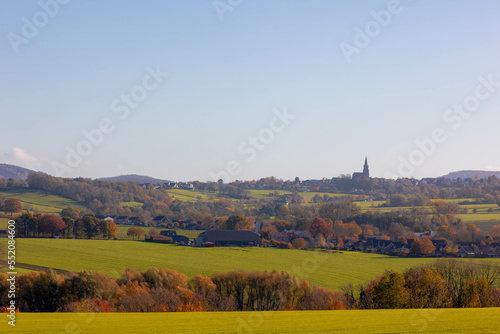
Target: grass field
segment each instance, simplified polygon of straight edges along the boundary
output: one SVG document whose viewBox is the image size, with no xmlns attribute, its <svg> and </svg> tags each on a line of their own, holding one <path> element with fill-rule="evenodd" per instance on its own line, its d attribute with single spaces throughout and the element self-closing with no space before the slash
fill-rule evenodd
<svg viewBox="0 0 500 334">
<path fill-rule="evenodd" d="M 251 271 L 268 270 L 288 271 L 317 285 L 337 289 L 347 283 L 365 283 L 389 269 L 402 271 L 410 267 L 432 262 L 434 259 L 420 259 L 392 257 L 383 255 L 349 252 L 329 254 L 307 251 L 266 248 L 197 248 L 173 245 L 153 244 L 135 241 L 83 240 L 59 239 L 21 239 L 17 240 L 17 262 L 77 272 L 84 270 L 98 271 L 116 278 L 129 266 L 142 270 L 153 267 L 174 269 L 185 274 L 190 278 L 198 274 L 209 276 L 215 273 L 242 269 Z M 499 264 L 500 259 L 494 259 Z M 0 242 L 6 242 L 5 238 Z"/>
<path fill-rule="evenodd" d="M 143 205 L 144 204 L 139 202 L 133 201 L 129 202 L 122 202 L 119 204 L 123 207 L 134 207 L 132 208 L 138 207 L 142 207 Z"/>
<path fill-rule="evenodd" d="M 275 190 L 257 190 L 251 189 L 250 192 L 251 196 L 255 198 L 256 199 L 268 199 L 277 198 L 274 195 Z M 312 200 L 312 198 L 316 195 L 322 196 L 326 194 L 327 196 L 334 197 L 347 196 L 347 194 L 328 193 L 320 192 L 299 192 L 299 194 L 305 197 L 308 202 Z M 277 191 L 279 195 L 292 194 L 292 191 L 278 190 Z"/>
<path fill-rule="evenodd" d="M 210 193 L 208 192 L 179 189 L 171 189 L 167 190 L 167 191 L 169 195 L 170 196 L 175 200 L 177 200 L 189 202 L 196 202 L 200 198 L 208 202 Z M 214 195 L 215 197 L 215 192 Z"/>
<path fill-rule="evenodd" d="M 193 334 L 234 333 L 246 333 L 299 334 L 307 333 L 380 334 L 426 333 L 433 334 L 451 333 L 456 334 L 487 333 L 499 333 L 500 321 L 500 308 L 485 308 L 481 309 L 377 310 L 337 311 L 288 311 L 266 312 L 219 312 L 173 313 L 82 313 L 18 313 L 15 333 L 65 333 L 69 330 L 74 333 L 189 333 Z M 7 326 L 6 322 L 0 326 Z"/>
<path fill-rule="evenodd" d="M 0 218 L 0 229 L 6 229 L 8 225 L 8 220 L 11 218 Z"/>
<path fill-rule="evenodd" d="M 44 213 L 57 213 L 68 206 L 82 210 L 86 208 L 85 204 L 63 197 L 54 195 L 49 195 L 43 192 L 24 188 L 11 188 L 7 189 L 2 189 L 0 192 L 5 198 L 13 197 L 19 199 L 22 203 L 25 211 L 30 209 Z"/>
</svg>

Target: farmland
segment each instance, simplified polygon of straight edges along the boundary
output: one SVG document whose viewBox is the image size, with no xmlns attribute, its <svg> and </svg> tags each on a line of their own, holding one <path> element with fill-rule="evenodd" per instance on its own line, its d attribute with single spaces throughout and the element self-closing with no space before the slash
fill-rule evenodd
<svg viewBox="0 0 500 334">
<path fill-rule="evenodd" d="M 98 271 L 116 278 L 129 266 L 142 271 L 152 267 L 176 269 L 191 278 L 198 274 L 208 276 L 220 272 L 226 272 L 240 269 L 249 271 L 268 270 L 288 271 L 301 278 L 305 278 L 313 284 L 329 288 L 336 289 L 347 283 L 365 283 L 388 269 L 402 271 L 410 267 L 432 262 L 435 259 L 393 257 L 377 254 L 370 254 L 355 252 L 333 253 L 319 253 L 308 251 L 278 249 L 272 248 L 197 248 L 173 245 L 153 244 L 136 241 L 123 241 L 67 239 L 17 239 L 17 262 L 77 272 L 84 270 Z M 500 259 L 495 259 L 498 264 Z"/>
<path fill-rule="evenodd" d="M 497 333 L 500 325 L 500 308 L 485 308 L 481 309 L 373 310 L 333 311 L 287 311 L 265 312 L 212 312 L 190 313 L 99 313 L 92 314 L 64 313 L 18 313 L 16 333 L 64 333 L 70 328 L 75 332 L 84 330 L 91 333 L 158 333 L 167 331 L 173 333 L 274 333 L 334 333 L 356 334 L 369 333 L 373 334 L 410 333 L 451 333 L 458 334 L 481 333 Z"/>
<path fill-rule="evenodd" d="M 0 192 L 5 198 L 13 197 L 19 199 L 23 205 L 24 210 L 37 210 L 42 213 L 58 213 L 65 208 L 69 206 L 81 210 L 86 208 L 85 204 L 66 198 L 60 196 L 47 194 L 40 191 L 23 188 L 10 188 L 8 189 L 2 189 Z"/>
</svg>

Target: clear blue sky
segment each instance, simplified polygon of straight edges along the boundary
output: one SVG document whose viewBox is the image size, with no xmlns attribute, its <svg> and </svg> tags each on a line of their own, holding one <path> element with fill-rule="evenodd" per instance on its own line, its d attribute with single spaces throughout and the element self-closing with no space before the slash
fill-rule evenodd
<svg viewBox="0 0 500 334">
<path fill-rule="evenodd" d="M 390 1 L 336 1 L 244 0 L 229 9 L 227 0 L 155 1 L 122 1 L 72 0 L 56 9 L 53 0 L 43 0 L 52 16 L 45 14 L 38 0 L 0 2 L 0 64 L 1 122 L 0 161 L 55 174 L 54 163 L 67 164 L 68 147 L 75 150 L 86 138 L 81 131 L 97 128 L 103 118 L 111 121 L 113 130 L 91 147 L 92 152 L 64 171 L 63 176 L 100 177 L 134 173 L 175 180 L 212 180 L 211 174 L 224 170 L 230 160 L 239 163 L 232 179 L 248 180 L 268 176 L 289 179 L 298 176 L 302 179 L 332 177 L 360 170 L 367 154 L 372 176 L 401 175 L 401 158 L 408 160 L 418 147 L 414 141 L 430 138 L 434 129 L 442 128 L 445 138 L 408 174 L 418 178 L 439 176 L 460 169 L 500 169 L 500 87 L 489 87 L 493 90 L 467 118 L 445 110 L 474 95 L 481 76 L 500 82 L 500 20 L 500 2 L 494 0 L 476 1 L 402 1 L 382 26 L 374 21 L 372 11 L 388 10 Z M 126 106 L 120 97 L 143 85 L 148 67 L 170 73 L 122 120 L 113 108 Z M 369 45 L 360 45 L 348 62 L 340 46 L 355 46 L 356 27 L 363 31 L 372 28 Z M 285 109 L 295 116 L 284 128 L 273 120 L 276 111 Z M 253 149 L 247 137 L 260 135 L 266 142 L 257 142 L 261 150 Z M 265 130 L 272 124 L 281 131 Z M 30 32 L 31 23 L 38 31 Z"/>
</svg>

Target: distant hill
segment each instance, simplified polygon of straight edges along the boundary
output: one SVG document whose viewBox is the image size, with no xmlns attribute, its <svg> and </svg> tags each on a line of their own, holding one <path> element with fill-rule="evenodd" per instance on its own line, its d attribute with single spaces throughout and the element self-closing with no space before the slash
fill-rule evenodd
<svg viewBox="0 0 500 334">
<path fill-rule="evenodd" d="M 462 178 L 460 179 L 472 178 L 477 177 L 478 179 L 487 178 L 494 175 L 500 178 L 500 171 L 492 171 L 470 170 L 462 170 L 464 171 L 460 171 L 452 172 L 448 174 L 443 176 L 444 178 L 451 179 L 455 179 Z"/>
<path fill-rule="evenodd" d="M 123 175 L 112 177 L 108 177 L 100 178 L 98 179 L 103 181 L 120 182 L 127 182 L 131 181 L 137 183 L 151 183 L 155 184 L 158 183 L 171 182 L 173 181 L 158 179 L 148 176 L 133 174 L 129 174 L 127 175 Z"/>
<path fill-rule="evenodd" d="M 0 163 L 0 178 L 8 179 L 11 178 L 18 180 L 27 178 L 29 173 L 34 172 L 34 171 L 29 169 L 13 165 L 8 164 Z"/>
</svg>

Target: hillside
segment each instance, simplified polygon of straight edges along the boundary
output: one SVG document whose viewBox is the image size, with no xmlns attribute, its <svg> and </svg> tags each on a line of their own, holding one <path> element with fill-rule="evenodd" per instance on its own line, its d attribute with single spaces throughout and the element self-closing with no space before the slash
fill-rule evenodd
<svg viewBox="0 0 500 334">
<path fill-rule="evenodd" d="M 21 268 L 21 263 L 77 272 L 83 270 L 97 271 L 115 278 L 120 276 L 128 265 L 142 271 L 153 267 L 174 269 L 185 274 L 190 278 L 196 275 L 207 275 L 241 269 L 250 271 L 267 270 L 287 271 L 302 278 L 306 278 L 310 283 L 325 287 L 338 289 L 343 285 L 351 282 L 355 284 L 364 284 L 386 270 L 402 271 L 410 267 L 432 262 L 432 258 L 400 258 L 377 254 L 368 254 L 357 252 L 350 252 L 326 254 L 307 251 L 252 247 L 246 248 L 228 248 L 224 247 L 204 248 L 157 244 L 135 241 L 122 241 L 71 239 L 23 239 L 18 239 L 18 247 L 24 251 L 16 258 Z"/>
<path fill-rule="evenodd" d="M 479 179 L 487 178 L 494 175 L 499 178 L 500 178 L 500 171 L 491 171 L 471 170 L 464 170 L 460 171 L 457 171 L 449 173 L 443 176 L 445 178 L 454 180 L 460 178 L 462 179 L 471 178 L 477 177 Z"/>
<path fill-rule="evenodd" d="M 13 165 L 8 164 L 0 163 L 0 178 L 8 179 L 11 178 L 18 180 L 27 178 L 29 173 L 33 172 L 33 170 Z"/>
<path fill-rule="evenodd" d="M 84 203 L 78 202 L 61 196 L 49 194 L 44 192 L 25 188 L 10 188 L 6 189 L 0 189 L 0 193 L 6 198 L 16 198 L 20 200 L 23 205 L 24 210 L 36 210 L 42 213 L 58 213 L 63 209 L 69 206 L 80 210 L 84 210 L 88 207 Z"/>
<path fill-rule="evenodd" d="M 167 182 L 171 182 L 173 181 L 159 179 L 147 176 L 134 174 L 130 174 L 126 175 L 123 175 L 111 177 L 106 177 L 100 178 L 98 179 L 102 181 L 121 182 L 126 182 L 124 183 L 131 181 L 137 183 L 154 183 L 152 184 Z"/>
</svg>

